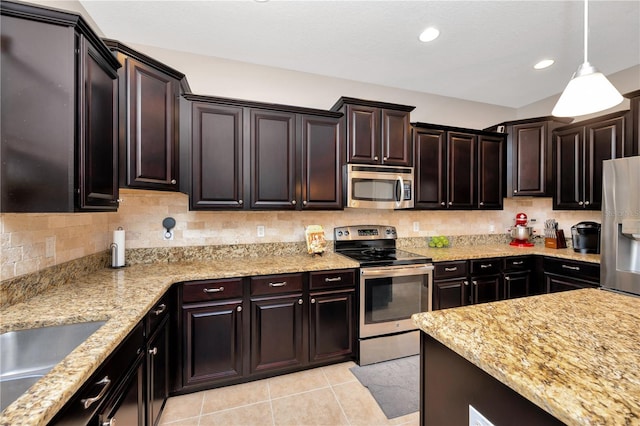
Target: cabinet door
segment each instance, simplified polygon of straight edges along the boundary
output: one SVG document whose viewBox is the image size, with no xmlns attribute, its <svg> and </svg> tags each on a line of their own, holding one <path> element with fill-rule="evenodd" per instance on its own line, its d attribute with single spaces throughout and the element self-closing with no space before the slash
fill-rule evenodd
<svg viewBox="0 0 640 426">
<path fill-rule="evenodd" d="M 295 114 L 252 109 L 250 115 L 251 124 L 250 145 L 251 165 L 250 169 L 251 177 L 251 208 L 262 209 L 295 209 L 296 203 L 296 158 L 295 135 Z"/>
<path fill-rule="evenodd" d="M 552 274 L 545 273 L 545 278 L 546 292 L 550 293 L 573 290 L 577 289 L 590 288 L 596 288 L 599 286 L 594 283 L 589 282 L 580 280 L 570 277 Z"/>
<path fill-rule="evenodd" d="M 147 387 L 148 391 L 147 408 L 147 424 L 154 426 L 158 423 L 161 412 L 168 397 L 169 389 L 169 336 L 168 316 L 162 323 L 150 340 L 147 346 Z"/>
<path fill-rule="evenodd" d="M 466 293 L 468 289 L 468 281 L 465 279 L 454 279 L 456 280 L 434 281 L 433 310 L 443 309 L 457 307 L 465 305 L 467 300 Z"/>
<path fill-rule="evenodd" d="M 561 130 L 555 133 L 554 158 L 555 190 L 554 195 L 554 209 L 571 209 L 582 208 L 584 197 L 584 135 L 582 127 Z"/>
<path fill-rule="evenodd" d="M 477 207 L 480 209 L 502 209 L 503 205 L 504 158 L 505 141 L 503 137 L 496 137 L 482 135 L 478 137 L 478 179 L 477 183 L 478 203 Z"/>
<path fill-rule="evenodd" d="M 302 165 L 301 188 L 302 209 L 342 209 L 343 205 L 342 193 L 341 142 L 339 120 L 331 118 L 302 115 L 301 119 L 302 139 Z"/>
<path fill-rule="evenodd" d="M 625 116 L 621 116 L 586 126 L 585 161 L 585 189 L 584 208 L 594 210 L 600 210 L 602 202 L 602 175 L 603 161 L 605 160 L 623 157 L 625 142 L 625 130 L 626 121 Z"/>
<path fill-rule="evenodd" d="M 471 289 L 470 300 L 472 304 L 496 301 L 500 299 L 500 276 L 490 276 L 484 277 L 471 277 Z"/>
<path fill-rule="evenodd" d="M 118 181 L 117 164 L 118 159 L 117 144 L 117 75 L 104 61 L 96 50 L 82 35 L 80 39 L 81 64 L 78 85 L 80 103 L 79 112 L 79 169 L 78 173 L 79 185 L 79 207 L 83 210 L 117 210 L 118 190 Z"/>
<path fill-rule="evenodd" d="M 339 291 L 328 293 L 310 293 L 309 351 L 309 358 L 311 362 L 320 362 L 335 359 L 345 359 L 353 354 L 354 342 L 354 317 L 355 289 L 344 291 Z"/>
<path fill-rule="evenodd" d="M 525 272 L 511 273 L 504 273 L 504 298 L 509 299 L 527 296 L 530 294 L 530 279 L 531 275 L 529 271 L 523 271 Z"/>
<path fill-rule="evenodd" d="M 382 164 L 391 165 L 413 166 L 411 141 L 410 136 L 410 121 L 408 112 L 385 109 L 381 109 L 381 124 L 382 160 Z"/>
<path fill-rule="evenodd" d="M 446 135 L 444 131 L 440 130 L 416 129 L 413 136 L 415 151 L 415 179 L 416 183 L 415 196 L 415 208 L 432 209 L 444 208 L 446 195 Z"/>
<path fill-rule="evenodd" d="M 511 195 L 522 196 L 544 196 L 547 192 L 546 184 L 547 168 L 547 156 L 551 154 L 548 152 L 547 125 L 544 121 L 536 123 L 531 123 L 514 125 L 512 129 L 512 151 L 511 164 L 512 178 L 510 183 L 511 189 Z"/>
<path fill-rule="evenodd" d="M 351 163 L 372 164 L 379 164 L 380 160 L 380 112 L 379 108 L 355 105 L 347 105 L 346 111 L 347 133 L 347 161 Z"/>
<path fill-rule="evenodd" d="M 476 171 L 476 135 L 457 132 L 447 132 L 447 139 L 448 161 L 447 159 L 448 175 L 447 208 L 460 209 L 470 209 L 474 207 L 476 197 L 475 193 Z"/>
<path fill-rule="evenodd" d="M 131 187 L 153 189 L 177 190 L 177 117 L 179 84 L 175 79 L 132 58 L 126 58 L 125 63 L 126 80 L 119 84 L 125 84 L 125 97 L 126 107 L 124 113 L 123 132 L 126 136 L 119 147 L 124 151 L 121 156 L 125 161 L 122 166 L 125 170 L 123 184 Z"/>
<path fill-rule="evenodd" d="M 194 102 L 192 112 L 192 191 L 190 199 L 192 209 L 207 208 L 231 208 L 240 209 L 244 207 L 243 193 L 243 109 L 239 107 L 223 106 Z"/>
<path fill-rule="evenodd" d="M 230 300 L 217 303 L 190 305 L 183 306 L 183 344 L 184 348 L 183 363 L 184 374 L 183 385 L 188 385 L 217 380 L 233 378 L 242 376 L 242 338 L 243 328 L 241 300 Z"/>
<path fill-rule="evenodd" d="M 251 355 L 251 373 L 288 367 L 302 366 L 306 357 L 303 342 L 303 304 L 302 293 L 290 295 L 265 297 L 251 299 L 251 343 L 250 347 Z"/>
</svg>

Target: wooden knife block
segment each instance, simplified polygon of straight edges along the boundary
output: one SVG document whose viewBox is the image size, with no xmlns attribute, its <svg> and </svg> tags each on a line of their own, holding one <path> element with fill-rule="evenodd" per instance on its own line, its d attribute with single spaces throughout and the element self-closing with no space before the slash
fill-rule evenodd
<svg viewBox="0 0 640 426">
<path fill-rule="evenodd" d="M 563 230 L 558 230 L 556 236 L 556 238 L 545 238 L 545 247 L 550 248 L 557 249 L 566 248 L 566 241 Z"/>
</svg>

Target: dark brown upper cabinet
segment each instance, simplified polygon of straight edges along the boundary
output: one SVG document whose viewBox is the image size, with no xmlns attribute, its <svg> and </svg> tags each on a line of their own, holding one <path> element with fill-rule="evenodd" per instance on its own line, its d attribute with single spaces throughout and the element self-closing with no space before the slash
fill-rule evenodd
<svg viewBox="0 0 640 426">
<path fill-rule="evenodd" d="M 507 134 L 506 149 L 506 197 L 523 196 L 551 196 L 553 192 L 552 153 L 552 131 L 556 128 L 570 123 L 572 119 L 549 117 L 539 117 L 530 119 L 505 122 L 487 129 L 494 132 L 499 130 Z"/>
<path fill-rule="evenodd" d="M 624 95 L 625 97 L 630 99 L 630 105 L 631 117 L 630 121 L 627 125 L 631 127 L 628 153 L 624 154 L 627 156 L 640 155 L 640 89 L 635 91 L 631 92 Z"/>
<path fill-rule="evenodd" d="M 555 176 L 555 191 L 553 199 L 553 210 L 600 210 L 602 201 L 602 164 L 604 160 L 623 157 L 629 148 L 629 127 L 626 123 L 629 119 L 629 111 L 622 111 L 577 123 L 557 129 L 554 133 L 554 153 L 553 164 Z"/>
<path fill-rule="evenodd" d="M 2 1 L 0 6 L 2 49 L 1 162 L 1 212 L 42 212 L 115 211 L 118 205 L 117 144 L 117 70 L 120 65 L 105 45 L 79 15 L 27 4 Z"/>
<path fill-rule="evenodd" d="M 192 143 L 182 144 L 181 158 L 190 159 L 191 163 L 182 160 L 181 190 L 190 194 L 190 209 L 245 209 L 268 210 L 342 209 L 342 142 L 340 128 L 340 113 L 303 108 L 186 94 L 182 110 L 190 112 L 182 117 L 183 139 Z"/>
<path fill-rule="evenodd" d="M 115 40 L 103 40 L 114 53 L 122 66 L 119 71 L 119 111 L 120 185 L 124 187 L 159 190 L 178 190 L 179 118 L 179 92 L 190 92 L 189 87 L 183 74 Z"/>
<path fill-rule="evenodd" d="M 421 209 L 502 209 L 503 203 L 504 173 L 504 134 L 423 123 L 413 123 L 413 141 L 415 152 L 415 192 L 416 196 L 415 207 Z"/>
<path fill-rule="evenodd" d="M 412 156 L 413 152 L 411 136 L 410 113 L 416 107 L 344 97 L 341 97 L 331 110 L 344 113 L 343 120 L 345 124 L 347 153 L 347 163 L 413 166 Z"/>
</svg>

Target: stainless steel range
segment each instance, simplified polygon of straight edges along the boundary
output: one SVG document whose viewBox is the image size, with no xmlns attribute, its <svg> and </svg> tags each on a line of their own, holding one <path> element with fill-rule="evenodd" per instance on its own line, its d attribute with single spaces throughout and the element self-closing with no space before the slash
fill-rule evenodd
<svg viewBox="0 0 640 426">
<path fill-rule="evenodd" d="M 359 303 L 359 364 L 363 365 L 413 355 L 419 353 L 419 332 L 411 320 L 411 315 L 418 312 L 430 311 L 432 307 L 432 276 L 433 266 L 429 258 L 396 248 L 397 233 L 395 227 L 379 225 L 361 225 L 334 228 L 334 243 L 336 252 L 360 262 Z"/>
</svg>

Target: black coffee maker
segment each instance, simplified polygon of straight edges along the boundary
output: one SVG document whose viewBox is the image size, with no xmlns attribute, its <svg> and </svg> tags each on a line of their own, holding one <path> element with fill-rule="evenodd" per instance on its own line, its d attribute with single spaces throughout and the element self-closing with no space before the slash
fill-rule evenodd
<svg viewBox="0 0 640 426">
<path fill-rule="evenodd" d="M 578 223 L 571 227 L 573 246 L 574 252 L 585 253 L 600 254 L 600 242 L 601 224 L 595 222 L 587 221 Z"/>
</svg>

